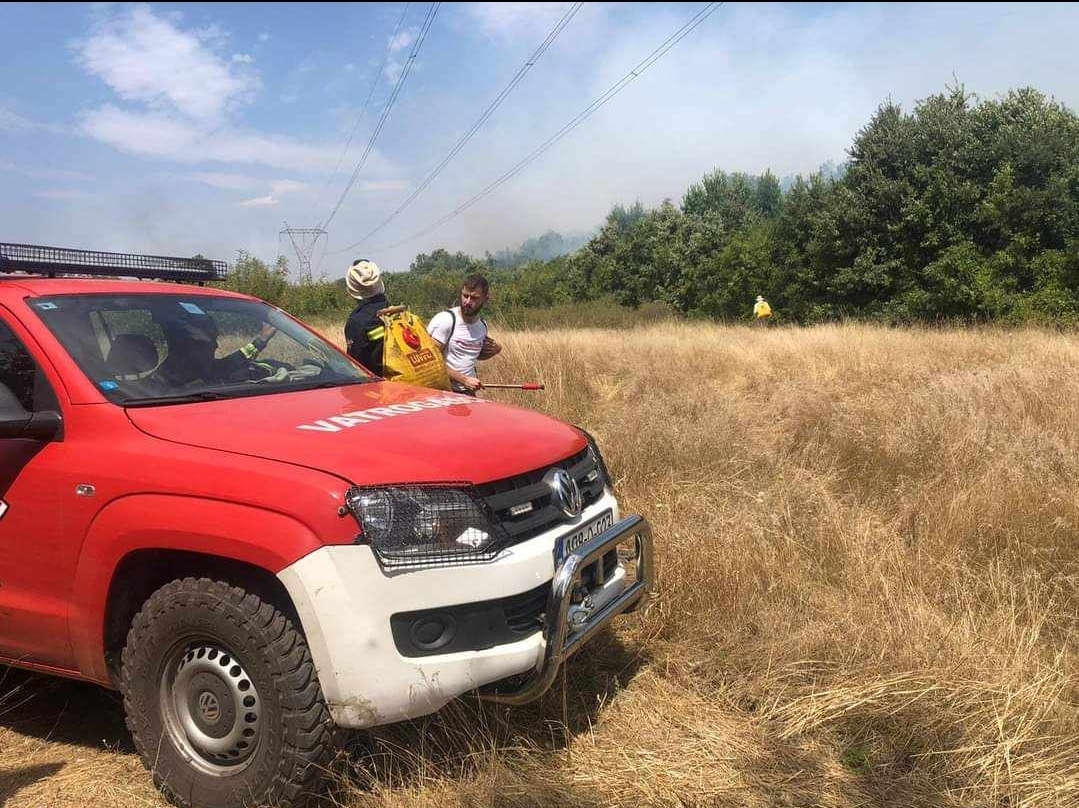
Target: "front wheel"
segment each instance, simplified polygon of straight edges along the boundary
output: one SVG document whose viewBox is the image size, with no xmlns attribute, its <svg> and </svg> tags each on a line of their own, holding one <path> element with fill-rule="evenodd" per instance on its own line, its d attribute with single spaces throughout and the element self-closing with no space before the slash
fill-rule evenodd
<svg viewBox="0 0 1079 808">
<path fill-rule="evenodd" d="M 262 598 L 218 580 L 188 578 L 167 583 L 147 599 L 133 622 L 124 650 L 121 681 L 127 724 L 144 764 L 168 799 L 185 808 L 231 808 L 268 803 L 281 806 L 297 805 L 313 795 L 333 751 L 333 728 L 305 640 L 288 617 Z"/>
</svg>

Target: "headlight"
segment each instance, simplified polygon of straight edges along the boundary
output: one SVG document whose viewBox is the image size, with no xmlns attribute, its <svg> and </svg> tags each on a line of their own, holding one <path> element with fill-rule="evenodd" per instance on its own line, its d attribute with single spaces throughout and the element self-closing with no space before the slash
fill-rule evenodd
<svg viewBox="0 0 1079 808">
<path fill-rule="evenodd" d="M 588 442 L 590 451 L 594 459 L 605 486 L 613 492 L 614 488 L 613 479 L 610 474 L 596 442 L 592 435 L 581 427 L 577 426 L 576 428 Z"/>
<path fill-rule="evenodd" d="M 486 560 L 493 557 L 503 546 L 503 535 L 488 515 L 485 506 L 466 489 L 434 486 L 400 486 L 376 488 L 351 488 L 346 495 L 346 503 L 362 529 L 363 540 L 370 544 L 383 563 L 388 566 L 401 566 L 438 563 L 450 564 Z"/>
</svg>

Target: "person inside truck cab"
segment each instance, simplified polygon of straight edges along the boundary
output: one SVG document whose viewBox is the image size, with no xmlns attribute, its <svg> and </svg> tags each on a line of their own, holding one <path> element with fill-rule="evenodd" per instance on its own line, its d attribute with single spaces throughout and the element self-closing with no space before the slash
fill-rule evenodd
<svg viewBox="0 0 1079 808">
<path fill-rule="evenodd" d="M 253 361 L 277 331 L 271 324 L 264 324 L 259 335 L 236 351 L 221 358 L 216 358 L 219 334 L 217 324 L 209 314 L 201 313 L 182 316 L 162 322 L 162 327 L 167 347 L 167 355 L 155 372 L 155 379 L 171 387 L 182 388 L 197 382 L 208 383 L 236 382 L 261 379 L 273 375 L 275 367 Z"/>
</svg>

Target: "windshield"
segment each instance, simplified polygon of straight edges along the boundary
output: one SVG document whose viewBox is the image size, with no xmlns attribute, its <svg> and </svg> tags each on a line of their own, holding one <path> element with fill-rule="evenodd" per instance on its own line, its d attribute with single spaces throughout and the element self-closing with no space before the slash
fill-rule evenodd
<svg viewBox="0 0 1079 808">
<path fill-rule="evenodd" d="M 195 294 L 141 294 L 133 295 L 61 295 L 27 301 L 87 375 L 112 402 L 130 407 L 236 397 L 366 382 L 374 379 L 324 340 L 265 302 Z"/>
</svg>

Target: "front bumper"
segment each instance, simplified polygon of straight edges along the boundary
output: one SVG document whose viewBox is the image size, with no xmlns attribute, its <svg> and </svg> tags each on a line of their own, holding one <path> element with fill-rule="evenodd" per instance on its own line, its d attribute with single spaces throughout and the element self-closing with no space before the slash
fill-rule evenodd
<svg viewBox="0 0 1079 808">
<path fill-rule="evenodd" d="M 497 685 L 479 695 L 485 700 L 515 705 L 528 703 L 540 697 L 550 688 L 562 664 L 617 615 L 643 606 L 652 587 L 653 569 L 653 546 L 650 524 L 641 516 L 631 516 L 610 528 L 567 556 L 556 572 L 548 600 L 545 624 L 546 642 L 542 661 L 525 681 L 512 690 L 500 690 Z M 631 559 L 636 565 L 635 578 L 618 593 L 609 593 L 607 602 L 596 602 L 583 617 L 581 609 L 574 611 L 575 620 L 570 621 L 570 613 L 583 571 L 628 540 L 633 540 L 635 548 Z"/>
<path fill-rule="evenodd" d="M 339 727 L 362 728 L 404 720 L 435 712 L 455 697 L 524 674 L 525 683 L 512 691 L 490 690 L 483 697 L 518 705 L 538 697 L 552 684 L 560 664 L 618 614 L 641 604 L 652 582 L 652 539 L 649 524 L 638 516 L 617 522 L 617 504 L 608 492 L 574 522 L 507 549 L 492 562 L 452 567 L 433 567 L 394 573 L 383 571 L 368 546 L 325 546 L 278 573 L 298 612 L 331 715 Z M 393 614 L 510 596 L 531 590 L 546 582 L 551 582 L 544 629 L 517 641 L 483 649 L 419 657 L 403 657 L 394 643 L 390 622 Z M 626 571 L 621 568 L 591 594 L 591 603 L 572 603 L 582 571 L 617 545 L 633 541 L 636 579 L 627 585 Z M 553 549 L 558 538 L 586 525 L 606 510 L 613 510 L 616 524 L 565 558 L 556 571 Z"/>
</svg>

